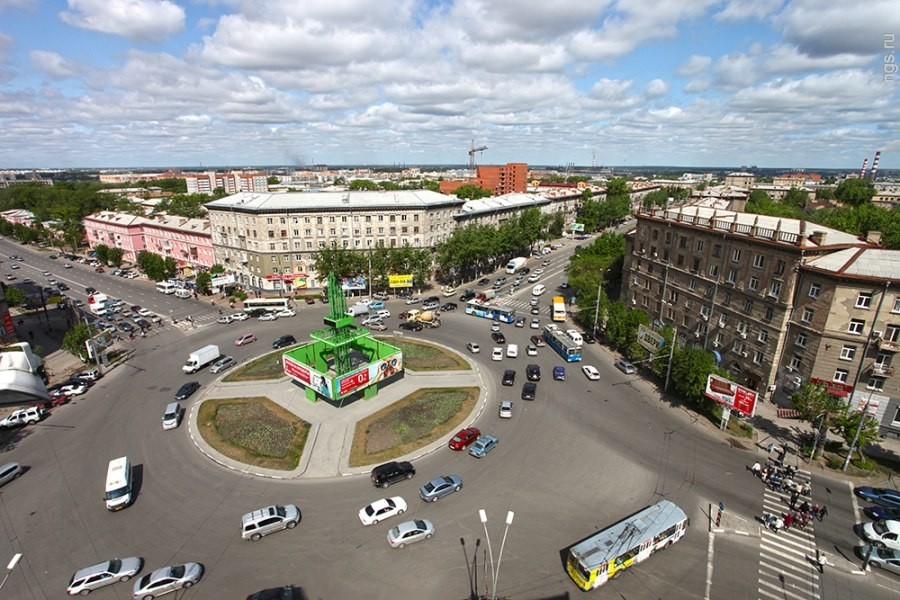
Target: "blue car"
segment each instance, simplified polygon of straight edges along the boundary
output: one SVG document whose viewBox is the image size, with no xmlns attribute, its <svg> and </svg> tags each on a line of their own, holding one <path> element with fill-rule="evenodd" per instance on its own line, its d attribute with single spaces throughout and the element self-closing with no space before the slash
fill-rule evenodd
<svg viewBox="0 0 900 600">
<path fill-rule="evenodd" d="M 481 458 L 487 454 L 491 450 L 496 447 L 499 442 L 498 438 L 492 435 L 481 435 L 469 449 L 469 454 L 477 458 Z"/>
<path fill-rule="evenodd" d="M 854 489 L 854 494 L 865 500 L 886 508 L 900 508 L 900 491 L 885 488 L 881 488 L 866 486 L 861 486 Z"/>
<path fill-rule="evenodd" d="M 424 485 L 420 487 L 419 494 L 421 499 L 427 502 L 433 502 L 444 496 L 448 495 L 461 489 L 463 484 L 461 478 L 456 475 L 447 475 L 433 479 Z"/>
<path fill-rule="evenodd" d="M 880 506 L 871 506 L 864 509 L 864 513 L 873 520 L 900 520 L 900 508 L 888 508 Z"/>
<path fill-rule="evenodd" d="M 384 309 L 386 304 L 382 301 L 373 301 L 368 304 L 369 311 L 370 310 L 371 311 Z"/>
<path fill-rule="evenodd" d="M 566 372 L 564 366 L 555 366 L 553 369 L 553 379 L 556 381 L 564 381 L 566 378 Z"/>
</svg>

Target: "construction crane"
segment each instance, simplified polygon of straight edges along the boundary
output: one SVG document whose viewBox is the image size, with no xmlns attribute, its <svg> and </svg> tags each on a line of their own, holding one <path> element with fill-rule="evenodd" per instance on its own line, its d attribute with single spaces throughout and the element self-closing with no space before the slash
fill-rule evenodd
<svg viewBox="0 0 900 600">
<path fill-rule="evenodd" d="M 470 170 L 474 173 L 475 169 L 475 152 L 482 152 L 488 148 L 487 146 L 483 146 L 475 147 L 474 140 L 471 140 L 470 150 L 468 150 L 469 160 L 469 166 Z"/>
</svg>

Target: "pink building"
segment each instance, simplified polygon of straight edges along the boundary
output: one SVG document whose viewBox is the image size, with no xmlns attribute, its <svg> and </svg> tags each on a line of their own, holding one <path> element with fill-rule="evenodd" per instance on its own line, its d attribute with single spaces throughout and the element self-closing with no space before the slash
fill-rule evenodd
<svg viewBox="0 0 900 600">
<path fill-rule="evenodd" d="M 85 217 L 84 224 L 87 241 L 92 249 L 100 244 L 123 249 L 125 261 L 135 262 L 139 252 L 144 250 L 166 257 L 172 257 L 185 276 L 197 269 L 207 269 L 214 264 L 214 255 L 209 225 L 207 219 L 190 219 L 182 217 L 161 215 L 154 218 L 131 215 L 126 213 L 108 212 L 104 211 Z"/>
<path fill-rule="evenodd" d="M 23 209 L 13 209 L 1 212 L 0 217 L 1 218 L 13 224 L 18 224 L 30 227 L 34 225 L 35 219 L 33 212 Z"/>
</svg>

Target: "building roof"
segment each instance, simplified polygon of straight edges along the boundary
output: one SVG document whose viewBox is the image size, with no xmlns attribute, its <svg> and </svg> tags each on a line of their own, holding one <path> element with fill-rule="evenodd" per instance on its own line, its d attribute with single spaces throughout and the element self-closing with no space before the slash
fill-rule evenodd
<svg viewBox="0 0 900 600">
<path fill-rule="evenodd" d="M 827 271 L 835 274 L 861 278 L 868 278 L 884 280 L 900 280 L 900 250 L 890 250 L 878 248 L 849 248 L 811 259 L 803 266 L 822 271 Z"/>
<path fill-rule="evenodd" d="M 454 196 L 445 195 L 427 190 L 404 190 L 400 191 L 353 191 L 331 192 L 300 192 L 278 193 L 243 192 L 205 203 L 208 210 L 233 210 L 264 213 L 269 212 L 282 212 L 300 209 L 309 210 L 362 209 L 393 208 L 411 208 L 424 209 L 445 206 L 461 205 L 464 201 Z"/>
<path fill-rule="evenodd" d="M 519 193 L 512 193 L 499 196 L 466 201 L 461 208 L 460 212 L 467 215 L 530 207 L 535 207 L 550 203 L 550 199 L 542 195 L 527 194 Z"/>
<path fill-rule="evenodd" d="M 854 235 L 821 225 L 802 220 L 739 212 L 701 206 L 685 206 L 665 209 L 656 209 L 642 210 L 638 215 L 678 222 L 699 227 L 750 237 L 758 240 L 787 244 L 809 250 L 846 246 L 863 247 L 866 243 Z"/>
<path fill-rule="evenodd" d="M 184 217 L 168 215 L 158 215 L 152 218 L 119 212 L 104 211 L 99 213 L 88 215 L 85 219 L 128 227 L 135 226 L 156 227 L 176 230 L 188 233 L 193 232 L 208 233 L 210 228 L 209 221 L 205 219 L 191 219 Z"/>
</svg>

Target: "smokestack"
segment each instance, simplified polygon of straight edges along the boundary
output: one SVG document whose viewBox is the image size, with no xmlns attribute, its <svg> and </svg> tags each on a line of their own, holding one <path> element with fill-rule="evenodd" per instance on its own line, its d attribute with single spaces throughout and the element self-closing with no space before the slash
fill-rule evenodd
<svg viewBox="0 0 900 600">
<path fill-rule="evenodd" d="M 868 162 L 868 158 L 866 157 L 863 162 L 859 177 L 861 179 L 865 179 L 866 177 L 867 168 Z"/>
<path fill-rule="evenodd" d="M 873 182 L 875 181 L 877 171 L 879 162 L 880 155 L 880 151 L 876 151 L 874 158 L 870 177 Z"/>
</svg>

